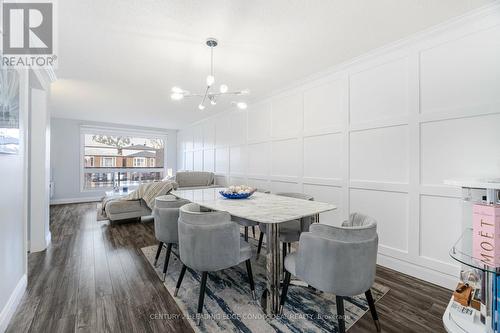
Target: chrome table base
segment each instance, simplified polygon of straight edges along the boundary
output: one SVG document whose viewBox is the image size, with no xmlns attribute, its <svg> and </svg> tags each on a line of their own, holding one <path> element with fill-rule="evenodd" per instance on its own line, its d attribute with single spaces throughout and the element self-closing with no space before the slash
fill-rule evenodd
<svg viewBox="0 0 500 333">
<path fill-rule="evenodd" d="M 281 277 L 282 276 L 281 269 L 282 266 L 281 261 L 281 255 L 279 239 L 279 224 L 268 224 L 266 237 L 267 247 L 266 259 L 267 259 L 266 267 L 267 279 L 267 290 L 262 294 L 261 304 L 265 313 L 269 315 L 278 314 L 279 308 L 280 287 Z"/>
<path fill-rule="evenodd" d="M 261 305 L 264 312 L 269 315 L 279 314 L 280 292 L 281 281 L 283 276 L 282 267 L 282 257 L 279 239 L 279 224 L 268 224 L 266 238 L 267 246 L 266 261 L 267 287 L 261 297 Z M 290 283 L 292 284 L 305 287 L 309 285 L 299 280 L 294 280 Z M 314 216 L 314 223 L 319 223 L 319 213 Z"/>
</svg>

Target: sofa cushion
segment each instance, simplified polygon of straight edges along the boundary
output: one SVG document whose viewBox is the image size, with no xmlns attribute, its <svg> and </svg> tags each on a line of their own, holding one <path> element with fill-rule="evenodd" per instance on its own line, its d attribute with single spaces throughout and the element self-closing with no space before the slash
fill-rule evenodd
<svg viewBox="0 0 500 333">
<path fill-rule="evenodd" d="M 147 207 L 145 203 L 140 200 L 113 200 L 106 205 L 106 211 L 111 214 L 116 214 L 132 212 L 140 211 Z"/>
<path fill-rule="evenodd" d="M 214 184 L 214 174 L 211 172 L 205 172 L 193 171 L 191 172 L 177 172 L 175 180 L 179 187 L 186 187 L 207 186 Z"/>
</svg>

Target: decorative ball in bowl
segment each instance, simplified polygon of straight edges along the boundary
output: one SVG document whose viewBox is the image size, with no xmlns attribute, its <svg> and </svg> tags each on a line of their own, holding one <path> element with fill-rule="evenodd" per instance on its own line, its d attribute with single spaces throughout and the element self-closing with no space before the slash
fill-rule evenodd
<svg viewBox="0 0 500 333">
<path fill-rule="evenodd" d="M 230 199 L 244 199 L 249 197 L 256 191 L 254 188 L 244 185 L 240 185 L 238 186 L 231 186 L 224 190 L 219 192 L 223 197 Z"/>
</svg>

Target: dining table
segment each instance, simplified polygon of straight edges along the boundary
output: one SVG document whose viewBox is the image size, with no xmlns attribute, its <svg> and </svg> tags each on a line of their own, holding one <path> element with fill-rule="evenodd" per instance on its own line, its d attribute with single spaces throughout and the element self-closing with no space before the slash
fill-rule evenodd
<svg viewBox="0 0 500 333">
<path fill-rule="evenodd" d="M 210 210 L 227 212 L 233 216 L 250 220 L 267 225 L 266 244 L 267 244 L 266 263 L 267 287 L 261 297 L 261 304 L 265 313 L 269 315 L 278 314 L 279 308 L 280 287 L 281 279 L 281 253 L 279 239 L 279 227 L 281 223 L 301 219 L 310 216 L 314 217 L 315 222 L 319 222 L 319 214 L 336 209 L 335 205 L 328 203 L 300 199 L 272 194 L 257 192 L 245 199 L 229 199 L 222 196 L 220 192 L 226 189 L 222 187 L 220 188 L 188 189 L 173 190 L 170 194 L 197 204 Z"/>
</svg>

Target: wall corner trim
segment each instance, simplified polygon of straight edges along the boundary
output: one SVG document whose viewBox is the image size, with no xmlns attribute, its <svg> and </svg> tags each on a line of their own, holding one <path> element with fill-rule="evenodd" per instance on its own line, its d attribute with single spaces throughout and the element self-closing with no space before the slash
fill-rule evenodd
<svg viewBox="0 0 500 333">
<path fill-rule="evenodd" d="M 44 90 L 49 90 L 50 88 L 50 84 L 56 81 L 57 81 L 57 77 L 53 68 L 49 67 L 50 68 L 32 68 L 32 70 L 35 75 L 39 81 L 41 85 Z"/>
<path fill-rule="evenodd" d="M 27 287 L 27 276 L 28 275 L 24 274 L 19 281 L 6 304 L 0 313 L 0 333 L 5 332 L 10 322 L 13 317 L 16 310 L 20 303 L 25 291 Z"/>
<path fill-rule="evenodd" d="M 51 233 L 50 230 L 46 236 L 46 248 L 50 246 L 49 245 L 51 244 Z"/>
</svg>

